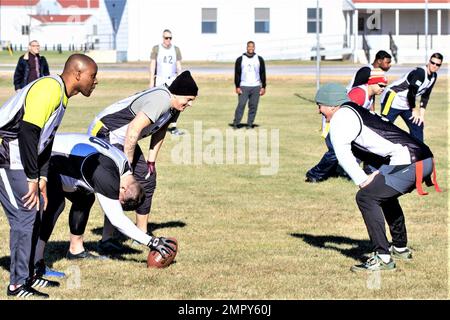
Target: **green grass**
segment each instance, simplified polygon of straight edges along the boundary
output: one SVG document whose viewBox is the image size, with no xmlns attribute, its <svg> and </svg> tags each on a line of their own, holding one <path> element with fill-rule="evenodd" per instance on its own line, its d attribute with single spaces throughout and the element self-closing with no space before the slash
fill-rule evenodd
<svg viewBox="0 0 450 320">
<path fill-rule="evenodd" d="M 304 182 L 305 172 L 319 161 L 326 148 L 319 132 L 321 120 L 316 107 L 295 97 L 294 93 L 313 98 L 315 81 L 296 77 L 269 78 L 267 94 L 261 99 L 256 122 L 262 126 L 255 131 L 279 129 L 279 170 L 275 176 L 260 175 L 261 165 L 238 165 L 174 164 L 170 153 L 180 141 L 168 135 L 157 162 L 158 182 L 150 222 L 156 236 L 175 236 L 179 242 L 179 252 L 175 264 L 164 270 L 145 269 L 146 247 L 139 253 L 125 255 L 120 261 L 72 263 L 64 258 L 68 243 L 67 208 L 60 218 L 49 244 L 46 259 L 56 269 L 69 272 L 79 271 L 81 276 L 79 286 L 74 288 L 74 274 L 58 289 L 47 289 L 53 299 L 383 299 L 446 299 L 448 295 L 448 235 L 447 231 L 448 201 L 447 155 L 448 137 L 446 80 L 441 77 L 434 90 L 427 112 L 425 138 L 436 156 L 439 182 L 445 191 L 442 195 L 430 190 L 430 196 L 420 197 L 414 192 L 401 198 L 409 233 L 409 243 L 414 252 L 414 262 L 398 262 L 398 271 L 377 277 L 352 273 L 348 269 L 368 252 L 368 235 L 354 199 L 357 188 L 353 183 L 340 179 L 331 179 L 324 183 L 311 185 Z M 191 110 L 187 110 L 180 118 L 179 127 L 194 135 L 194 122 L 201 121 L 204 129 L 215 128 L 224 135 L 232 118 L 237 100 L 231 78 L 203 77 L 198 79 L 200 95 Z M 100 79 L 100 84 L 91 98 L 76 96 L 71 100 L 59 132 L 84 132 L 95 114 L 111 103 L 145 88 L 147 79 Z M 8 283 L 9 229 L 5 214 L 0 213 L 0 233 L 4 240 L 0 244 L 0 282 Z M 96 203 L 90 218 L 85 236 L 86 248 L 94 249 L 104 217 Z M 0 104 L 12 93 L 10 79 L 0 79 Z M 147 149 L 148 139 L 141 143 Z M 211 143 L 204 141 L 203 150 Z"/>
</svg>

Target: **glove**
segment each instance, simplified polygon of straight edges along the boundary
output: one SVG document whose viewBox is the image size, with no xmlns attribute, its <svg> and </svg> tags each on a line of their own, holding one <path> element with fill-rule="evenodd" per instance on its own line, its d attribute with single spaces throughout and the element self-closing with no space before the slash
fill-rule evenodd
<svg viewBox="0 0 450 320">
<path fill-rule="evenodd" d="M 169 255 L 175 252 L 175 248 L 171 245 L 176 243 L 175 242 L 169 239 L 162 237 L 152 237 L 150 241 L 147 246 L 151 249 L 156 251 L 160 253 L 163 258 L 166 258 L 166 255 Z"/>
<path fill-rule="evenodd" d="M 147 161 L 148 174 L 147 174 L 145 178 L 147 179 L 148 178 L 152 175 L 156 173 L 156 171 L 155 162 Z"/>
</svg>

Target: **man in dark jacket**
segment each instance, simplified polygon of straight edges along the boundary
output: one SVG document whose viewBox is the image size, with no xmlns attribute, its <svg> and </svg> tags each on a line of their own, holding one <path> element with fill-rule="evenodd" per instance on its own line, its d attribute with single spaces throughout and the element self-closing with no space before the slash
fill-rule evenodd
<svg viewBox="0 0 450 320">
<path fill-rule="evenodd" d="M 48 63 L 45 58 L 39 54 L 40 50 L 40 46 L 38 41 L 34 40 L 29 43 L 28 51 L 20 57 L 14 73 L 14 85 L 16 92 L 24 87 L 29 83 L 41 77 L 50 75 Z"/>
<path fill-rule="evenodd" d="M 248 100 L 248 115 L 247 128 L 252 129 L 257 110 L 260 96 L 264 96 L 266 89 L 266 76 L 265 63 L 263 58 L 255 53 L 255 44 L 252 40 L 247 43 L 247 52 L 237 58 L 235 65 L 235 82 L 236 92 L 238 95 L 238 104 L 236 108 L 233 123 L 233 128 L 237 129 L 238 128 L 243 115 L 245 106 Z"/>
</svg>

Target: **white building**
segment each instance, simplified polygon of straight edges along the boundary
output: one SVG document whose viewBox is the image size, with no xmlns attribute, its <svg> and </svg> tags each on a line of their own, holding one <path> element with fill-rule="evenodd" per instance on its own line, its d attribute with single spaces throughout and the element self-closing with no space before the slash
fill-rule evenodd
<svg viewBox="0 0 450 320">
<path fill-rule="evenodd" d="M 257 51 L 266 59 L 309 59 L 316 54 L 316 0 L 151 0 L 0 0 L 0 40 L 26 46 L 30 39 L 36 39 L 52 48 L 53 44 L 62 44 L 64 50 L 71 45 L 93 47 L 97 50 L 111 50 L 117 60 L 148 61 L 152 46 L 161 42 L 162 31 L 169 28 L 173 34 L 173 43 L 180 47 L 184 60 L 232 61 L 245 50 L 247 40 L 255 41 Z M 366 62 L 367 58 L 372 59 L 376 51 L 383 49 L 388 51 L 397 47 L 399 62 L 422 62 L 428 51 L 448 52 L 450 45 L 450 4 L 445 0 L 428 0 L 428 31 L 425 27 L 425 0 L 319 0 L 319 22 L 321 55 L 329 59 L 353 56 L 355 60 Z M 425 34 L 427 30 L 429 35 L 425 47 Z"/>
</svg>

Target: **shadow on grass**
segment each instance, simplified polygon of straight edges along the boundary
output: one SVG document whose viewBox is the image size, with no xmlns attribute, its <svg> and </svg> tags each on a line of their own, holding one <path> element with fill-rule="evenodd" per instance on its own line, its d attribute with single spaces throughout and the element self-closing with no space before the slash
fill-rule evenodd
<svg viewBox="0 0 450 320">
<path fill-rule="evenodd" d="M 168 221 L 170 222 L 158 223 L 148 223 L 147 229 L 149 234 L 153 236 L 153 233 L 155 230 L 169 228 L 182 228 L 186 226 L 186 223 L 185 223 L 181 221 Z M 103 228 L 99 226 L 99 228 L 92 229 L 91 232 L 96 235 L 102 235 Z M 117 237 L 120 241 L 124 241 L 128 239 L 126 236 L 122 235 L 117 235 Z"/>
<path fill-rule="evenodd" d="M 368 259 L 364 255 L 371 251 L 371 244 L 369 240 L 359 240 L 346 237 L 329 235 L 322 236 L 306 234 L 292 233 L 291 236 L 302 239 L 305 242 L 310 245 L 318 248 L 337 251 L 343 255 L 354 259 L 363 262 L 364 262 Z"/>
<path fill-rule="evenodd" d="M 45 256 L 45 262 L 48 267 L 52 267 L 55 262 L 65 259 L 69 246 L 69 241 L 51 241 L 46 245 Z M 135 249 L 123 243 L 122 242 L 123 250 L 121 253 L 117 253 L 108 255 L 106 259 L 101 259 L 97 260 L 100 263 L 103 263 L 109 260 L 117 260 L 131 262 L 136 262 L 141 263 L 144 261 L 141 259 L 137 259 L 123 256 L 129 254 L 143 253 L 142 252 L 141 248 Z M 83 243 L 85 250 L 96 253 L 99 255 L 105 255 L 98 252 L 97 245 L 97 241 L 88 241 Z M 6 256 L 0 257 L 0 267 L 5 270 L 9 271 L 10 265 L 10 255 Z M 76 264 L 79 263 L 83 263 L 83 261 L 96 261 L 96 260 L 86 259 L 79 259 L 77 260 L 68 260 Z"/>
</svg>

